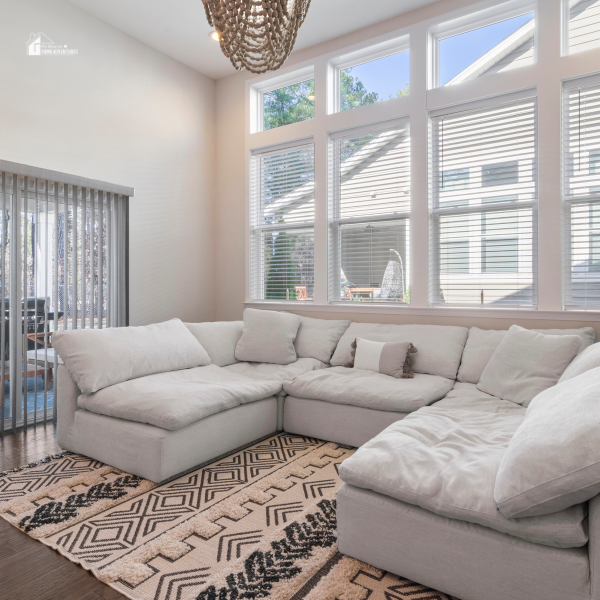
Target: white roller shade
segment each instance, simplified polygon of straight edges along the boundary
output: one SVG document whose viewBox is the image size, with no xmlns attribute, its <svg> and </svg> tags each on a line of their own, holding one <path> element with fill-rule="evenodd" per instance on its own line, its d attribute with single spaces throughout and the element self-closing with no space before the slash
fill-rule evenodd
<svg viewBox="0 0 600 600">
<path fill-rule="evenodd" d="M 564 302 L 566 307 L 600 309 L 600 83 L 578 87 L 571 87 L 564 90 L 563 123 L 563 165 L 564 247 Z"/>
<path fill-rule="evenodd" d="M 297 301 L 308 301 L 313 299 L 314 289 L 314 145 L 310 143 L 297 146 L 254 154 L 251 159 L 250 204 L 250 300 Z"/>
<path fill-rule="evenodd" d="M 333 137 L 330 143 L 329 238 L 329 299 L 333 302 L 384 302 L 409 303 L 409 288 L 410 144 L 408 122 L 396 122 L 344 132 Z"/>
<path fill-rule="evenodd" d="M 431 143 L 430 272 L 430 301 L 432 305 L 475 306 L 497 308 L 531 308 L 537 306 L 537 146 L 536 131 L 537 109 L 534 97 L 507 102 L 500 100 L 492 105 L 461 112 L 435 116 L 431 121 Z"/>
</svg>

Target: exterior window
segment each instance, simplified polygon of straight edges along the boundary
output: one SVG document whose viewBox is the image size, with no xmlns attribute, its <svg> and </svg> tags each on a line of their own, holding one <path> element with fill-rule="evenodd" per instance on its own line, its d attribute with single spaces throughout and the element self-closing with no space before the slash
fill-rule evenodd
<svg viewBox="0 0 600 600">
<path fill-rule="evenodd" d="M 442 242 L 440 246 L 440 265 L 442 272 L 447 274 L 454 273 L 469 273 L 469 241 L 464 241 L 460 241 Z"/>
<path fill-rule="evenodd" d="M 314 147 L 312 143 L 275 151 L 259 152 L 251 158 L 251 210 L 250 295 L 252 300 L 295 301 L 309 301 L 313 299 L 314 289 Z"/>
<path fill-rule="evenodd" d="M 517 184 L 519 179 L 518 170 L 518 161 L 511 161 L 507 162 L 484 166 L 482 170 L 482 183 L 483 187 L 512 184 Z"/>
<path fill-rule="evenodd" d="M 568 5 L 568 52 L 571 54 L 593 49 L 600 46 L 600 0 L 564 0 Z"/>
<path fill-rule="evenodd" d="M 443 33 L 436 36 L 438 52 L 437 72 L 438 78 L 438 86 L 454 85 L 472 79 L 517 68 L 534 62 L 534 14 L 530 12 L 509 19 L 464 31 L 459 34 L 443 37 Z"/>
<path fill-rule="evenodd" d="M 565 267 L 563 292 L 565 307 L 589 308 L 597 310 L 600 306 L 600 138 L 597 133 L 600 126 L 600 115 L 597 110 L 600 103 L 600 84 L 565 88 L 563 104 L 563 161 L 564 253 L 563 263 Z"/>
<path fill-rule="evenodd" d="M 469 188 L 469 168 L 464 169 L 458 169 L 446 171 L 442 173 L 442 186 L 445 191 Z M 454 205 L 457 201 L 453 201 Z"/>
<path fill-rule="evenodd" d="M 332 139 L 330 144 L 329 237 L 329 299 L 334 302 L 351 302 L 355 301 L 408 303 L 410 295 L 409 258 L 410 174 L 410 141 L 408 123 L 396 122 L 381 126 L 345 132 Z"/>
<path fill-rule="evenodd" d="M 408 95 L 409 91 L 410 77 L 409 50 L 339 70 L 340 110 L 343 111 Z"/>
<path fill-rule="evenodd" d="M 264 92 L 262 96 L 263 120 L 263 129 L 267 130 L 314 118 L 314 79 L 312 79 L 284 87 L 268 92 Z"/>
<path fill-rule="evenodd" d="M 536 99 L 525 99 L 492 106 L 432 117 L 432 150 L 431 254 L 433 259 L 430 283 L 430 300 L 432 305 L 480 305 L 494 307 L 531 307 L 537 304 L 535 272 L 536 253 L 535 216 L 537 208 L 536 172 Z M 469 172 L 469 186 L 448 186 L 446 180 L 450 172 Z M 504 160 L 518 155 L 520 160 Z"/>
<path fill-rule="evenodd" d="M 483 239 L 482 246 L 482 269 L 484 273 L 514 273 L 518 272 L 518 250 L 519 242 L 518 238 L 494 238 L 490 239 Z"/>
</svg>

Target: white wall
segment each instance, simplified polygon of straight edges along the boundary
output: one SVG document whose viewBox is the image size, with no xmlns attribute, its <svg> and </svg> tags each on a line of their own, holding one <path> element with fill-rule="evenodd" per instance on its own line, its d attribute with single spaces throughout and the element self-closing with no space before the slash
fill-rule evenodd
<svg viewBox="0 0 600 600">
<path fill-rule="evenodd" d="M 561 80 L 599 70 L 600 50 L 560 57 L 560 0 L 539 0 L 537 15 L 539 29 L 537 36 L 538 60 L 536 64 L 445 88 L 427 90 L 427 31 L 429 26 L 470 11 L 497 4 L 492 1 L 444 0 L 292 55 L 282 72 L 314 65 L 316 92 L 315 119 L 268 131 L 250 133 L 246 107 L 249 81 L 256 82 L 267 77 L 257 78 L 248 73 L 236 74 L 217 81 L 217 220 L 216 259 L 217 319 L 240 319 L 245 302 L 247 169 L 249 149 L 313 135 L 315 142 L 316 213 L 315 218 L 315 306 L 279 305 L 275 308 L 326 318 L 347 318 L 359 321 L 400 322 L 422 322 L 473 325 L 486 328 L 506 328 L 513 322 L 532 327 L 573 327 L 592 323 L 600 334 L 600 315 L 563 312 L 560 290 L 560 238 L 561 234 L 560 153 Z M 539 101 L 539 310 L 526 312 L 447 309 L 428 308 L 428 280 L 428 213 L 427 144 L 428 110 L 537 86 Z M 373 307 L 329 306 L 326 299 L 326 183 L 325 154 L 327 131 L 408 115 L 411 119 L 412 154 L 411 215 L 412 275 L 410 308 Z M 327 115 L 325 93 L 328 60 L 386 37 L 390 38 L 409 33 L 411 40 L 411 96 L 342 113 Z"/>
<path fill-rule="evenodd" d="M 215 313 L 213 206 L 214 202 L 215 82 L 105 24 L 63 0 L 2 0 L 2 17 L 0 21 L 0 155 L 2 159 L 135 187 L 135 196 L 130 202 L 130 324 L 142 324 L 178 317 L 190 321 L 213 320 Z M 31 33 L 41 31 L 56 43 L 79 49 L 76 56 L 26 56 L 26 43 Z"/>
</svg>

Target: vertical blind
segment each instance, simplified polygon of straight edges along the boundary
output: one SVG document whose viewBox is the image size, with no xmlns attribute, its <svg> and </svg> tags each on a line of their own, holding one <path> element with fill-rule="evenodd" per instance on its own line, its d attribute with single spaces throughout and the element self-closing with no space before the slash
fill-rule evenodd
<svg viewBox="0 0 600 600">
<path fill-rule="evenodd" d="M 298 146 L 254 153 L 251 160 L 250 197 L 250 300 L 301 301 L 312 301 L 314 296 L 314 143 L 304 143 Z"/>
<path fill-rule="evenodd" d="M 600 307 L 600 84 L 566 88 L 563 93 L 563 165 L 564 255 L 563 264 L 565 269 L 563 286 L 565 306 L 581 309 Z"/>
<path fill-rule="evenodd" d="M 409 294 L 410 170 L 410 143 L 409 126 L 407 120 L 347 131 L 331 136 L 330 147 L 329 194 L 329 298 L 331 302 L 384 302 L 409 303 Z"/>
<path fill-rule="evenodd" d="M 466 111 L 432 116 L 430 238 L 430 302 L 434 305 L 528 308 L 537 307 L 537 144 L 536 131 L 537 111 L 535 98 L 527 98 Z"/>
<path fill-rule="evenodd" d="M 7 429 L 26 428 L 51 418 L 56 419 L 57 392 L 50 380 L 56 375 L 58 360 L 52 349 L 52 333 L 60 329 L 97 328 L 126 325 L 126 246 L 127 196 L 98 189 L 70 184 L 66 180 L 48 179 L 0 170 L 0 302 L 4 316 L 4 326 L 0 331 L 0 369 L 3 384 L 0 390 L 0 437 Z M 36 170 L 25 166 L 24 171 L 31 172 Z"/>
</svg>

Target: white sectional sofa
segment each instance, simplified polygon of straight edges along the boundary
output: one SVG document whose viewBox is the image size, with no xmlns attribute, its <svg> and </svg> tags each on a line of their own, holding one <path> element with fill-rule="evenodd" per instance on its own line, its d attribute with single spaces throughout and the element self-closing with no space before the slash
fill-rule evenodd
<svg viewBox="0 0 600 600">
<path fill-rule="evenodd" d="M 361 448 L 339 468 L 344 483 L 338 493 L 338 544 L 341 552 L 465 600 L 600 600 L 600 498 L 589 494 L 586 500 L 547 514 L 507 519 L 497 508 L 494 483 L 511 440 L 526 419 L 531 398 L 508 400 L 480 389 L 506 389 L 506 395 L 527 393 L 527 386 L 567 390 L 595 366 L 598 373 L 598 402 L 600 406 L 600 357 L 593 328 L 537 331 L 548 336 L 562 336 L 561 349 L 571 344 L 572 356 L 550 351 L 544 359 L 544 369 L 536 369 L 534 355 L 522 361 L 532 375 L 522 389 L 510 389 L 510 373 L 493 377 L 486 368 L 500 357 L 506 332 L 432 325 L 384 325 L 298 318 L 291 348 L 279 345 L 272 339 L 274 321 L 256 328 L 264 311 L 255 311 L 243 322 L 184 324 L 176 320 L 153 327 L 148 339 L 141 330 L 136 353 L 126 351 L 131 342 L 124 329 L 96 348 L 96 340 L 107 333 L 68 332 L 55 336 L 55 347 L 64 361 L 58 372 L 58 441 L 61 446 L 158 482 L 277 431 L 314 437 Z M 360 338 L 380 342 L 411 342 L 416 348 L 412 378 L 399 379 L 370 370 L 344 367 L 353 359 L 351 343 Z M 253 353 L 252 344 L 271 362 L 252 362 L 235 358 Z M 172 358 L 157 353 L 144 356 L 151 340 Z M 123 372 L 116 378 L 94 376 L 95 372 L 111 373 L 117 363 Z M 544 370 L 558 370 L 554 381 L 543 383 Z M 295 330 L 287 314 L 281 322 Z M 245 338 L 249 326 L 254 335 Z M 555 385 L 562 373 L 565 381 Z"/>
</svg>

